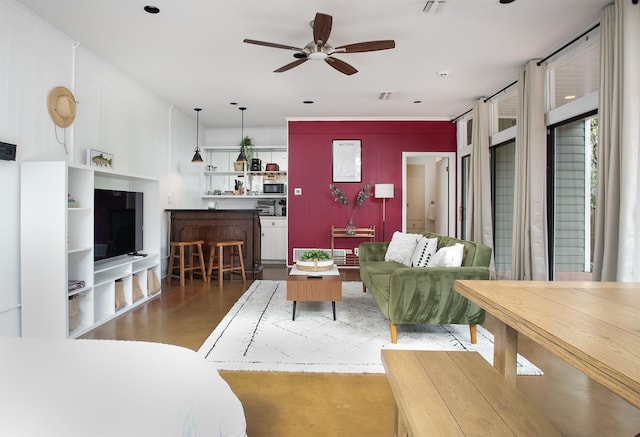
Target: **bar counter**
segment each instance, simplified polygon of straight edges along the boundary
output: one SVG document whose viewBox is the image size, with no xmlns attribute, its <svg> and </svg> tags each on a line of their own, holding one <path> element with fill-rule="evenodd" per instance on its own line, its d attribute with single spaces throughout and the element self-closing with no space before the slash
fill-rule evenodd
<svg viewBox="0 0 640 437">
<path fill-rule="evenodd" d="M 203 240 L 205 244 L 205 258 L 209 253 L 209 243 L 221 241 L 240 240 L 244 241 L 243 250 L 243 256 L 247 275 L 254 279 L 258 279 L 262 271 L 261 256 L 261 228 L 258 209 L 218 209 L 214 210 L 200 209 L 168 209 L 170 220 L 170 241 L 192 241 Z M 225 253 L 225 263 L 229 263 L 227 256 Z"/>
</svg>

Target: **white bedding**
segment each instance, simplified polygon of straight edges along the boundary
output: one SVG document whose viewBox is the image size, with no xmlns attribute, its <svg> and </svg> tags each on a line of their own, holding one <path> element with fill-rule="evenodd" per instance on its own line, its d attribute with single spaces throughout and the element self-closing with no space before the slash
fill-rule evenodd
<svg viewBox="0 0 640 437">
<path fill-rule="evenodd" d="M 98 340 L 68 340 L 17 338 L 0 338 L 0 436 L 137 436 L 171 436 L 246 436 L 246 421 L 241 403 L 212 365 L 190 350 L 175 346 L 142 342 Z"/>
</svg>

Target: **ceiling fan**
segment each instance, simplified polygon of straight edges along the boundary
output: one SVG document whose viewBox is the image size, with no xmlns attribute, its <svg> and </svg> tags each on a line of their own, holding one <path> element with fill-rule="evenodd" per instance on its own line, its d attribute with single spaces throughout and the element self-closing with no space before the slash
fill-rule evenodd
<svg viewBox="0 0 640 437">
<path fill-rule="evenodd" d="M 303 48 L 296 47 L 282 44 L 260 41 L 251 39 L 244 39 L 245 43 L 253 44 L 276 48 L 291 50 L 295 51 L 294 56 L 296 60 L 273 71 L 276 72 L 283 72 L 291 69 L 305 62 L 310 59 L 315 60 L 323 60 L 332 67 L 343 74 L 351 75 L 359 71 L 349 64 L 337 58 L 333 57 L 334 54 L 364 52 L 391 49 L 395 47 L 395 40 L 384 40 L 363 42 L 334 47 L 328 44 L 328 40 L 332 29 L 332 16 L 321 13 L 316 13 L 314 20 L 310 23 L 313 30 L 313 41 L 309 43 Z"/>
</svg>

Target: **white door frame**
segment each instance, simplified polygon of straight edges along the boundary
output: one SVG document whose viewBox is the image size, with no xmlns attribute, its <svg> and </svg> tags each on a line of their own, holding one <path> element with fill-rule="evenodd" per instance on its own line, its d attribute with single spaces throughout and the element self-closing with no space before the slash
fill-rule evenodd
<svg viewBox="0 0 640 437">
<path fill-rule="evenodd" d="M 448 158 L 449 166 L 449 176 L 448 180 L 449 184 L 448 192 L 449 196 L 448 227 L 450 236 L 456 236 L 456 206 L 455 202 L 456 198 L 456 152 L 402 152 L 402 231 L 407 232 L 406 226 L 407 218 L 406 204 L 407 204 L 406 190 L 407 178 L 407 159 L 417 157 L 444 158 Z"/>
</svg>

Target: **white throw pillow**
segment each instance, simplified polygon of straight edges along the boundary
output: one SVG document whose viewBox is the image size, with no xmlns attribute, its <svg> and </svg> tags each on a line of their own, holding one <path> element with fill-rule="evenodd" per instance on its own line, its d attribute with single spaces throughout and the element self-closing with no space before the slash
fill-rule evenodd
<svg viewBox="0 0 640 437">
<path fill-rule="evenodd" d="M 437 250 L 437 246 L 438 238 L 426 238 L 425 236 L 421 236 L 418 241 L 412 257 L 411 266 L 416 267 L 426 267 L 429 263 L 430 259 L 433 257 Z"/>
<path fill-rule="evenodd" d="M 385 261 L 393 261 L 407 266 L 411 266 L 412 254 L 413 256 L 418 239 L 421 235 L 417 234 L 403 233 L 396 231 L 393 235 L 385 254 Z"/>
<path fill-rule="evenodd" d="M 464 245 L 460 243 L 457 243 L 453 246 L 449 246 L 443 247 L 437 251 L 430 261 L 427 266 L 430 267 L 460 267 L 462 264 L 463 255 L 464 251 Z"/>
</svg>

